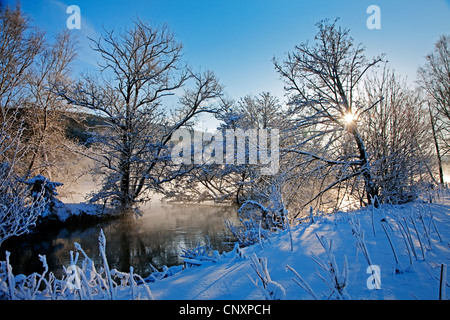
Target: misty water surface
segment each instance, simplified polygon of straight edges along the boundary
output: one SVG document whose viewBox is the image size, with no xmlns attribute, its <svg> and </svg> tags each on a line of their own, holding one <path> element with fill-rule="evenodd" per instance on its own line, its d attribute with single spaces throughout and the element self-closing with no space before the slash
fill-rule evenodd
<svg viewBox="0 0 450 320">
<path fill-rule="evenodd" d="M 164 265 L 170 266 L 182 264 L 183 258 L 179 257 L 183 248 L 193 248 L 199 244 L 204 245 L 209 240 L 212 248 L 220 252 L 231 250 L 232 246 L 225 244 L 233 240 L 229 231 L 225 225 L 224 220 L 237 221 L 237 216 L 235 207 L 222 206 L 194 205 L 178 205 L 155 203 L 142 208 L 143 216 L 139 218 L 126 217 L 89 226 L 70 225 L 60 228 L 13 238 L 3 243 L 0 254 L 0 259 L 5 260 L 4 253 L 6 249 L 12 253 L 10 258 L 14 274 L 28 274 L 43 271 L 42 264 L 39 260 L 38 254 L 46 255 L 50 270 L 54 272 L 57 277 L 62 275 L 62 265 L 67 267 L 70 263 L 70 251 L 75 251 L 74 241 L 79 243 L 90 258 L 94 260 L 97 268 L 101 265 L 98 246 L 98 236 L 102 228 L 107 239 L 106 252 L 110 268 L 128 272 L 131 264 L 136 272 L 145 277 L 149 275 L 152 271 L 150 264 L 160 269 Z M 83 259 L 81 252 L 79 262 Z"/>
</svg>

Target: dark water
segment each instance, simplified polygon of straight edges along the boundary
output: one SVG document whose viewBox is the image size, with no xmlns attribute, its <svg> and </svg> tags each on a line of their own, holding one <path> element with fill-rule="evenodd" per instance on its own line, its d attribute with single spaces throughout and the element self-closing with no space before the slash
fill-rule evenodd
<svg viewBox="0 0 450 320">
<path fill-rule="evenodd" d="M 205 245 L 209 241 L 213 250 L 226 251 L 231 250 L 232 246 L 224 243 L 233 241 L 232 235 L 226 227 L 224 220 L 237 221 L 235 207 L 196 205 L 178 205 L 152 204 L 142 209 L 143 216 L 138 218 L 126 217 L 90 226 L 68 226 L 9 239 L 3 243 L 0 249 L 0 260 L 5 261 L 5 249 L 11 252 L 10 261 L 15 275 L 22 273 L 27 275 L 36 272 L 41 273 L 43 269 L 42 264 L 39 260 L 38 254 L 46 255 L 50 270 L 58 277 L 62 274 L 62 265 L 67 267 L 70 263 L 70 251 L 75 251 L 74 241 L 78 243 L 98 267 L 102 264 L 99 256 L 98 237 L 102 228 L 106 237 L 106 252 L 110 268 L 128 272 L 131 264 L 136 272 L 144 277 L 148 276 L 152 271 L 150 264 L 160 269 L 163 265 L 170 266 L 182 264 L 182 248 L 195 248 L 198 244 Z M 83 259 L 80 252 L 79 262 Z"/>
</svg>

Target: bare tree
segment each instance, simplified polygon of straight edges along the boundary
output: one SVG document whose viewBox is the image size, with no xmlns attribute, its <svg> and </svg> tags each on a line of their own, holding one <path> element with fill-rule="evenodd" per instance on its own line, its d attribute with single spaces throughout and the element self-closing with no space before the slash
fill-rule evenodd
<svg viewBox="0 0 450 320">
<path fill-rule="evenodd" d="M 18 4 L 15 8 L 7 6 L 0 11 L 0 146 L 0 245 L 7 238 L 29 232 L 42 212 L 45 203 L 37 194 L 35 200 L 30 198 L 26 186 L 20 182 L 20 177 L 16 174 L 18 170 L 17 166 L 21 161 L 28 148 L 22 141 L 24 127 L 20 117 L 20 107 L 23 100 L 24 86 L 26 82 L 26 76 L 36 56 L 41 48 L 43 39 L 41 33 L 30 26 L 27 20 L 23 15 Z"/>
<path fill-rule="evenodd" d="M 436 109 L 431 106 L 433 105 L 429 102 L 427 102 L 430 122 L 431 132 L 433 137 L 433 141 L 435 149 L 439 175 L 439 182 L 444 185 L 443 159 L 444 156 L 450 149 L 447 149 L 446 152 L 442 152 L 441 141 L 445 141 L 443 134 L 445 131 L 443 127 L 439 117 L 439 113 Z"/>
<path fill-rule="evenodd" d="M 240 117 L 241 127 L 247 128 L 266 129 L 279 126 L 282 115 L 282 106 L 278 99 L 270 94 L 269 92 L 263 92 L 255 97 L 250 95 L 246 96 L 238 101 L 238 111 L 241 115 Z"/>
<path fill-rule="evenodd" d="M 5 132 L 6 136 L 10 134 L 18 139 L 22 136 L 14 133 L 22 131 L 22 124 L 20 118 L 19 109 L 23 100 L 24 90 L 27 78 L 27 74 L 31 66 L 42 47 L 43 41 L 43 34 L 36 29 L 30 26 L 29 22 L 23 14 L 18 3 L 15 8 L 8 6 L 4 7 L 0 13 L 0 110 L 1 108 L 0 120 L 3 126 L 3 130 L 12 130 L 9 132 Z M 19 158 L 22 157 L 25 149 L 21 148 L 20 152 L 6 147 L 1 154 L 1 162 L 9 162 L 9 166 Z"/>
<path fill-rule="evenodd" d="M 323 184 L 318 192 L 307 204 L 319 198 L 326 192 L 358 177 L 363 177 L 366 202 L 370 203 L 378 196 L 379 188 L 372 174 L 365 143 L 360 132 L 358 118 L 380 101 L 374 101 L 372 105 L 365 105 L 358 99 L 357 90 L 366 72 L 381 61 L 381 56 L 370 60 L 366 58 L 362 44 L 355 46 L 348 30 L 337 26 L 337 21 L 330 23 L 326 20 L 317 24 L 318 30 L 314 43 L 304 43 L 296 47 L 294 52 L 289 54 L 284 62 L 274 61 L 275 67 L 285 82 L 285 89 L 289 95 L 290 113 L 291 113 L 289 130 L 296 130 L 298 137 L 292 140 L 293 144 L 280 152 L 300 154 L 303 162 L 309 165 L 317 163 L 312 169 Z"/>
<path fill-rule="evenodd" d="M 23 15 L 20 6 L 16 5 L 15 9 L 7 6 L 0 11 L 0 99 L 2 114 L 4 118 L 9 108 L 17 107 L 20 102 L 21 94 L 23 91 L 27 72 L 43 45 L 43 33 L 30 25 L 27 18 Z"/>
<path fill-rule="evenodd" d="M 177 201 L 201 201 L 210 200 L 218 202 L 234 202 L 238 204 L 253 196 L 258 184 L 264 184 L 268 177 L 262 180 L 261 171 L 262 163 L 250 163 L 248 145 L 243 152 L 244 163 L 238 162 L 235 155 L 233 164 L 229 162 L 221 163 L 205 163 L 196 166 L 180 180 L 174 181 L 166 193 L 166 198 Z M 227 152 L 227 145 L 230 141 L 225 131 L 230 130 L 234 132 L 241 131 L 264 129 L 278 129 L 280 125 L 282 116 L 282 106 L 278 99 L 268 92 L 264 92 L 256 96 L 247 96 L 237 101 L 226 99 L 221 99 L 220 107 L 215 117 L 221 122 L 215 134 L 219 135 L 223 145 L 222 151 Z M 202 148 L 208 148 L 212 139 L 212 134 L 196 132 L 196 137 L 203 137 Z M 246 140 L 246 136 L 238 139 Z M 259 150 L 257 145 L 254 150 Z"/>
<path fill-rule="evenodd" d="M 98 40 L 93 40 L 93 49 L 99 53 L 102 59 L 100 71 L 104 78 L 88 76 L 71 87 L 57 86 L 52 90 L 71 104 L 94 111 L 105 119 L 105 127 L 93 137 L 92 141 L 95 145 L 87 154 L 98 162 L 105 176 L 102 189 L 91 199 L 94 201 L 107 200 L 116 206 L 127 209 L 141 199 L 144 191 L 149 189 L 158 190 L 163 183 L 183 174 L 185 168 L 175 167 L 170 164 L 170 154 L 167 150 L 174 132 L 202 112 L 214 112 L 209 103 L 221 95 L 221 87 L 212 73 L 195 74 L 181 63 L 182 46 L 175 41 L 173 34 L 167 27 L 153 28 L 138 19 L 132 29 L 117 35 L 114 30 L 108 31 Z M 172 111 L 172 117 L 167 116 L 168 110 L 163 108 L 164 97 L 178 93 L 188 80 L 194 81 L 191 88 L 186 89 L 180 100 L 180 107 Z"/>
<path fill-rule="evenodd" d="M 384 97 L 384 99 L 378 103 L 361 117 L 361 125 L 364 129 L 363 134 L 370 157 L 372 171 L 380 190 L 379 199 L 384 202 L 400 203 L 409 201 L 417 197 L 418 186 L 420 182 L 428 181 L 433 178 L 431 168 L 431 141 L 428 111 L 420 96 L 419 91 L 414 91 L 391 70 L 386 67 L 379 73 L 372 73 L 365 81 L 366 104 L 370 105 Z"/>
<path fill-rule="evenodd" d="M 433 52 L 426 56 L 426 64 L 418 69 L 418 81 L 421 87 L 425 89 L 430 99 L 429 110 L 431 123 L 433 132 L 436 155 L 438 162 L 440 182 L 444 183 L 442 160 L 443 156 L 450 151 L 449 135 L 450 131 L 450 35 L 442 35 L 436 43 Z"/>
<path fill-rule="evenodd" d="M 69 32 L 66 31 L 56 35 L 53 45 L 45 44 L 42 50 L 35 59 L 35 63 L 30 67 L 30 71 L 27 76 L 25 101 L 23 103 L 22 113 L 26 128 L 24 134 L 24 138 L 29 146 L 26 159 L 27 163 L 26 167 L 25 176 L 29 176 L 33 172 L 42 173 L 51 178 L 56 163 L 60 162 L 67 151 L 64 147 L 65 135 L 65 127 L 62 122 L 63 114 L 68 106 L 49 90 L 50 86 L 56 81 L 60 83 L 69 83 L 68 77 L 69 67 L 75 56 L 75 41 Z"/>
</svg>

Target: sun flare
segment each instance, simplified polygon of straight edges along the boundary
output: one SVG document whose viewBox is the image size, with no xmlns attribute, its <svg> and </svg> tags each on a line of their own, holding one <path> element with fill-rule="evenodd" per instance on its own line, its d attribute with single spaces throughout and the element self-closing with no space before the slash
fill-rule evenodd
<svg viewBox="0 0 450 320">
<path fill-rule="evenodd" d="M 348 125 L 352 124 L 356 120 L 356 116 L 351 112 L 349 112 L 344 115 L 344 122 Z"/>
</svg>

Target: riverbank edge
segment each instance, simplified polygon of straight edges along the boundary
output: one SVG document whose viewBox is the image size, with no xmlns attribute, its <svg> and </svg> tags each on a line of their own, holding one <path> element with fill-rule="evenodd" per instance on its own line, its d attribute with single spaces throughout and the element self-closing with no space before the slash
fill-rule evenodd
<svg viewBox="0 0 450 320">
<path fill-rule="evenodd" d="M 35 225 L 30 232 L 46 231 L 45 230 L 61 227 L 80 226 L 87 226 L 118 219 L 124 216 L 120 214 L 114 209 L 110 208 L 106 208 L 103 206 L 98 204 L 78 203 L 61 203 L 61 207 L 55 208 L 55 213 L 47 216 L 38 218 Z"/>
</svg>

